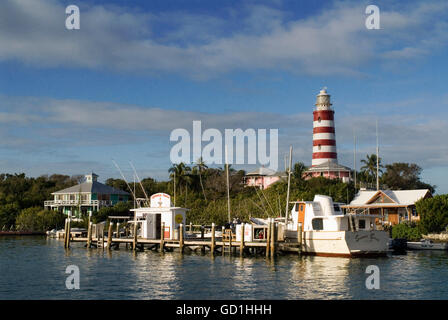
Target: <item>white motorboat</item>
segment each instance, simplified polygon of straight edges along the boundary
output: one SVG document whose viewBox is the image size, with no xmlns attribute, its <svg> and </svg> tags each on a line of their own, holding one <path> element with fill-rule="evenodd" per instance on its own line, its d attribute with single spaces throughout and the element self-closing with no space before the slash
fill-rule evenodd
<svg viewBox="0 0 448 320">
<path fill-rule="evenodd" d="M 375 220 L 379 216 L 366 214 L 344 214 L 338 204 L 333 202 L 331 197 L 322 195 L 316 195 L 313 201 L 295 201 L 293 209 L 291 211 L 292 221 L 290 220 L 287 226 L 285 234 L 287 238 L 297 239 L 298 224 L 301 223 L 303 227 L 302 239 L 303 243 L 302 253 L 325 256 L 343 256 L 347 257 L 375 255 L 386 255 L 388 250 L 389 233 L 385 231 L 376 230 Z"/>
<path fill-rule="evenodd" d="M 46 231 L 46 234 L 48 237 L 55 238 L 57 237 L 57 230 L 55 229 L 53 229 L 49 231 Z"/>
<path fill-rule="evenodd" d="M 431 240 L 425 239 L 420 240 L 422 241 L 416 242 L 407 242 L 407 248 L 413 250 L 448 250 L 448 243 L 436 243 Z"/>
</svg>

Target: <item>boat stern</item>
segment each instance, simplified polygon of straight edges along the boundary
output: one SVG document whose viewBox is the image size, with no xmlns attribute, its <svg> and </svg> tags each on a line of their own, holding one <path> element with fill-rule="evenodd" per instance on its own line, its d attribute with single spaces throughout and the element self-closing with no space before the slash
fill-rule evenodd
<svg viewBox="0 0 448 320">
<path fill-rule="evenodd" d="M 345 232 L 345 239 L 351 256 L 379 256 L 386 255 L 388 251 L 389 234 L 385 231 L 376 230 L 372 230 L 368 231 L 361 230 L 359 231 L 349 231 Z"/>
</svg>

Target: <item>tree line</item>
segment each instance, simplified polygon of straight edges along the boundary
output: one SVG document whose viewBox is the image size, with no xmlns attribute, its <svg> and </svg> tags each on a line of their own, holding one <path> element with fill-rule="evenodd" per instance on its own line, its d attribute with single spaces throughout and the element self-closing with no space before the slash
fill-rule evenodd
<svg viewBox="0 0 448 320">
<path fill-rule="evenodd" d="M 178 163 L 169 168 L 169 180 L 159 181 L 149 177 L 140 181 L 147 195 L 162 192 L 170 194 L 175 205 L 188 208 L 187 221 L 196 224 L 225 224 L 228 220 L 226 167 L 212 168 L 207 166 L 202 159 L 198 159 L 194 164 Z M 4 229 L 18 228 L 27 229 L 47 229 L 51 227 L 60 227 L 64 217 L 53 212 L 43 212 L 43 201 L 52 199 L 51 193 L 78 184 L 83 176 L 70 176 L 58 174 L 47 175 L 36 178 L 28 177 L 23 174 L 1 174 L 0 179 L 0 226 Z M 231 211 L 231 218 L 238 218 L 243 221 L 248 221 L 250 217 L 276 217 L 285 215 L 287 184 L 287 179 L 282 179 L 265 190 L 253 187 L 246 187 L 244 183 L 245 171 L 235 169 L 229 164 L 229 176 Z M 304 173 L 307 167 L 301 162 L 295 163 L 292 168 L 290 196 L 290 200 L 312 200 L 315 194 L 323 194 L 331 196 L 335 202 L 348 203 L 353 199 L 359 187 L 365 184 L 373 183 L 376 179 L 376 155 L 367 155 L 359 172 L 357 172 L 358 184 L 356 189 L 353 181 L 345 183 L 338 179 L 331 180 L 321 177 L 304 179 Z M 380 162 L 380 174 L 381 188 L 403 189 L 428 188 L 433 192 L 436 187 L 420 181 L 421 168 L 415 164 L 395 163 L 384 166 Z M 133 200 L 126 204 L 120 203 L 114 207 L 104 208 L 93 214 L 94 222 L 104 221 L 109 215 L 123 215 L 133 207 Z M 126 182 L 121 179 L 109 178 L 104 184 L 129 192 Z M 145 194 L 138 183 L 135 189 L 136 197 L 145 198 Z M 39 224 L 32 221 L 33 216 L 38 217 Z M 284 171 L 281 175 L 286 176 Z"/>
</svg>

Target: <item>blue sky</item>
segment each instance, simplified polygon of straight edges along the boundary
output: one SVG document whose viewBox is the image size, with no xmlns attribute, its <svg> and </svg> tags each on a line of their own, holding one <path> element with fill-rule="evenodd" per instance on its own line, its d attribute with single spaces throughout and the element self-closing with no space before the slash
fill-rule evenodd
<svg viewBox="0 0 448 320">
<path fill-rule="evenodd" d="M 294 146 L 294 160 L 311 164 L 312 134 L 312 112 L 315 96 L 323 86 L 328 87 L 335 111 L 339 163 L 353 167 L 353 131 L 358 137 L 358 160 L 375 151 L 375 120 L 379 120 L 380 152 L 384 162 L 412 162 L 422 166 L 424 181 L 437 185 L 437 193 L 448 193 L 448 92 L 446 88 L 448 64 L 448 4 L 444 1 L 203 1 L 195 0 L 173 1 L 101 1 L 7 0 L 0 3 L 0 167 L 2 172 L 24 172 L 33 176 L 52 173 L 79 174 L 93 170 L 103 178 L 119 176 L 110 159 L 116 159 L 130 179 L 129 159 L 135 164 L 141 175 L 165 180 L 170 162 L 170 132 L 177 127 L 191 130 L 193 120 L 201 120 L 204 127 L 223 128 L 279 128 L 279 164 L 290 145 Z M 75 3 L 81 10 L 81 30 L 65 30 L 65 6 Z M 367 4 L 375 4 L 380 8 L 381 30 L 368 30 L 365 26 Z"/>
</svg>

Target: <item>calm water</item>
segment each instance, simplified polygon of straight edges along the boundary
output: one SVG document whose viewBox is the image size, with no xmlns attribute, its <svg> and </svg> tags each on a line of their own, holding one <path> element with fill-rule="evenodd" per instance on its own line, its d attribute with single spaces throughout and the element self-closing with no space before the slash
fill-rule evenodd
<svg viewBox="0 0 448 320">
<path fill-rule="evenodd" d="M 358 259 L 286 256 L 277 258 L 273 261 L 254 257 L 246 258 L 192 254 L 144 252 L 133 253 L 124 249 L 110 252 L 96 249 L 86 249 L 80 244 L 72 244 L 72 249 L 65 251 L 61 241 L 39 237 L 0 237 L 0 299 L 448 299 L 448 252 L 410 252 L 406 255 L 397 255 L 373 259 Z M 381 270 L 381 290 L 369 290 L 365 289 L 366 266 L 376 264 Z M 80 269 L 80 290 L 67 290 L 65 286 L 65 268 L 69 265 L 77 265 Z"/>
</svg>

